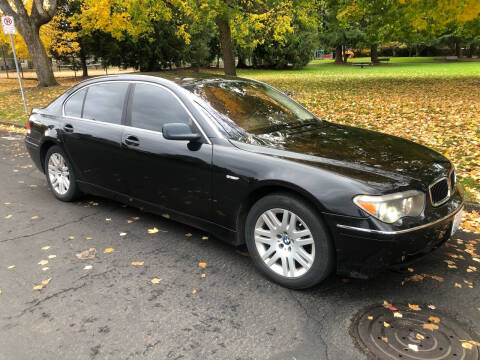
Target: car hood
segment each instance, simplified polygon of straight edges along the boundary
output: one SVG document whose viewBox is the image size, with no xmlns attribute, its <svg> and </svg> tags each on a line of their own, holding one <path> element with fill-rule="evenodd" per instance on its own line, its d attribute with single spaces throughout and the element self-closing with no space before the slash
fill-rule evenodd
<svg viewBox="0 0 480 360">
<path fill-rule="evenodd" d="M 237 146 L 246 150 L 268 154 L 306 163 L 316 166 L 334 168 L 345 174 L 370 173 L 396 181 L 407 182 L 412 179 L 417 180 L 425 186 L 442 176 L 447 176 L 452 164 L 445 157 L 434 151 L 416 143 L 397 137 L 377 132 L 323 121 L 316 123 L 266 134 L 243 138 L 234 142 Z"/>
</svg>

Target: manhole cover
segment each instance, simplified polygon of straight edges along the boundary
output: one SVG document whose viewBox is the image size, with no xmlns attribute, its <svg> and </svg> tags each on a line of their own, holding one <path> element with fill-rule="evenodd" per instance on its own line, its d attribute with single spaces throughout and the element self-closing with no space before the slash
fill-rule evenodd
<svg viewBox="0 0 480 360">
<path fill-rule="evenodd" d="M 415 311 L 406 306 L 387 306 L 375 306 L 357 316 L 353 329 L 360 343 L 367 348 L 372 356 L 378 359 L 432 359 L 444 360 L 448 359 L 479 360 L 479 354 L 477 344 L 457 322 L 427 308 Z"/>
</svg>

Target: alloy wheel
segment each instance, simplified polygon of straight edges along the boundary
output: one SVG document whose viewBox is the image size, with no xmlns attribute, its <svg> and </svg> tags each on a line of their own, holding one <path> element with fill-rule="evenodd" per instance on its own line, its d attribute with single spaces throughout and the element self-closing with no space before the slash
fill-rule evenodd
<svg viewBox="0 0 480 360">
<path fill-rule="evenodd" d="M 289 278 L 293 278 L 301 276 L 307 273 L 313 264 L 315 257 L 315 244 L 311 231 L 303 220 L 297 215 L 291 211 L 284 209 L 276 208 L 265 211 L 256 221 L 254 238 L 257 251 L 267 267 L 279 275 Z"/>
<path fill-rule="evenodd" d="M 53 189 L 57 194 L 62 195 L 66 194 L 70 187 L 70 172 L 67 164 L 64 158 L 61 154 L 57 153 L 53 153 L 50 157 L 48 163 L 48 174 L 51 185 Z"/>
</svg>

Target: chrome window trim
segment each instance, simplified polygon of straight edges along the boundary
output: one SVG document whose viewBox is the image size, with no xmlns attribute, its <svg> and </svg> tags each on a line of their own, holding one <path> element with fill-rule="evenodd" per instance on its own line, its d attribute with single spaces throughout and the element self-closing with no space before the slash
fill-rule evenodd
<svg viewBox="0 0 480 360">
<path fill-rule="evenodd" d="M 122 124 L 118 124 L 106 122 L 84 118 L 81 118 L 65 115 L 65 105 L 68 100 L 78 92 L 91 86 L 93 86 L 108 83 L 126 83 L 130 84 L 135 83 L 141 83 L 156 86 L 161 88 L 171 93 L 177 100 L 195 124 L 208 144 L 212 144 L 210 140 L 198 122 L 190 111 L 185 105 L 181 99 L 170 89 L 162 85 L 151 82 L 139 80 L 109 80 L 105 81 L 102 81 L 91 84 L 86 85 L 76 90 L 66 98 L 62 104 L 62 117 L 93 122 L 108 125 L 119 126 L 125 128 L 131 128 L 135 129 L 163 135 L 161 131 L 150 130 Z"/>
<path fill-rule="evenodd" d="M 339 228 L 356 231 L 375 234 L 388 235 L 395 235 L 402 234 L 423 229 L 432 226 L 445 220 L 455 215 L 459 212 L 463 210 L 464 206 L 463 200 L 462 202 L 455 211 L 441 218 L 429 223 L 421 225 L 406 229 L 394 231 L 386 231 L 370 229 L 356 227 L 340 224 L 335 225 Z"/>
</svg>

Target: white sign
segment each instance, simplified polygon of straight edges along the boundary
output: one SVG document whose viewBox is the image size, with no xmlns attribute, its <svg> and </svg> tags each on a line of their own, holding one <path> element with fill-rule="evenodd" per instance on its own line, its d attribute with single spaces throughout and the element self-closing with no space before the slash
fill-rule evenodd
<svg viewBox="0 0 480 360">
<path fill-rule="evenodd" d="M 1 21 L 4 33 L 7 34 L 15 34 L 15 28 L 14 21 L 13 17 L 9 16 L 3 16 L 1 19 Z"/>
</svg>

